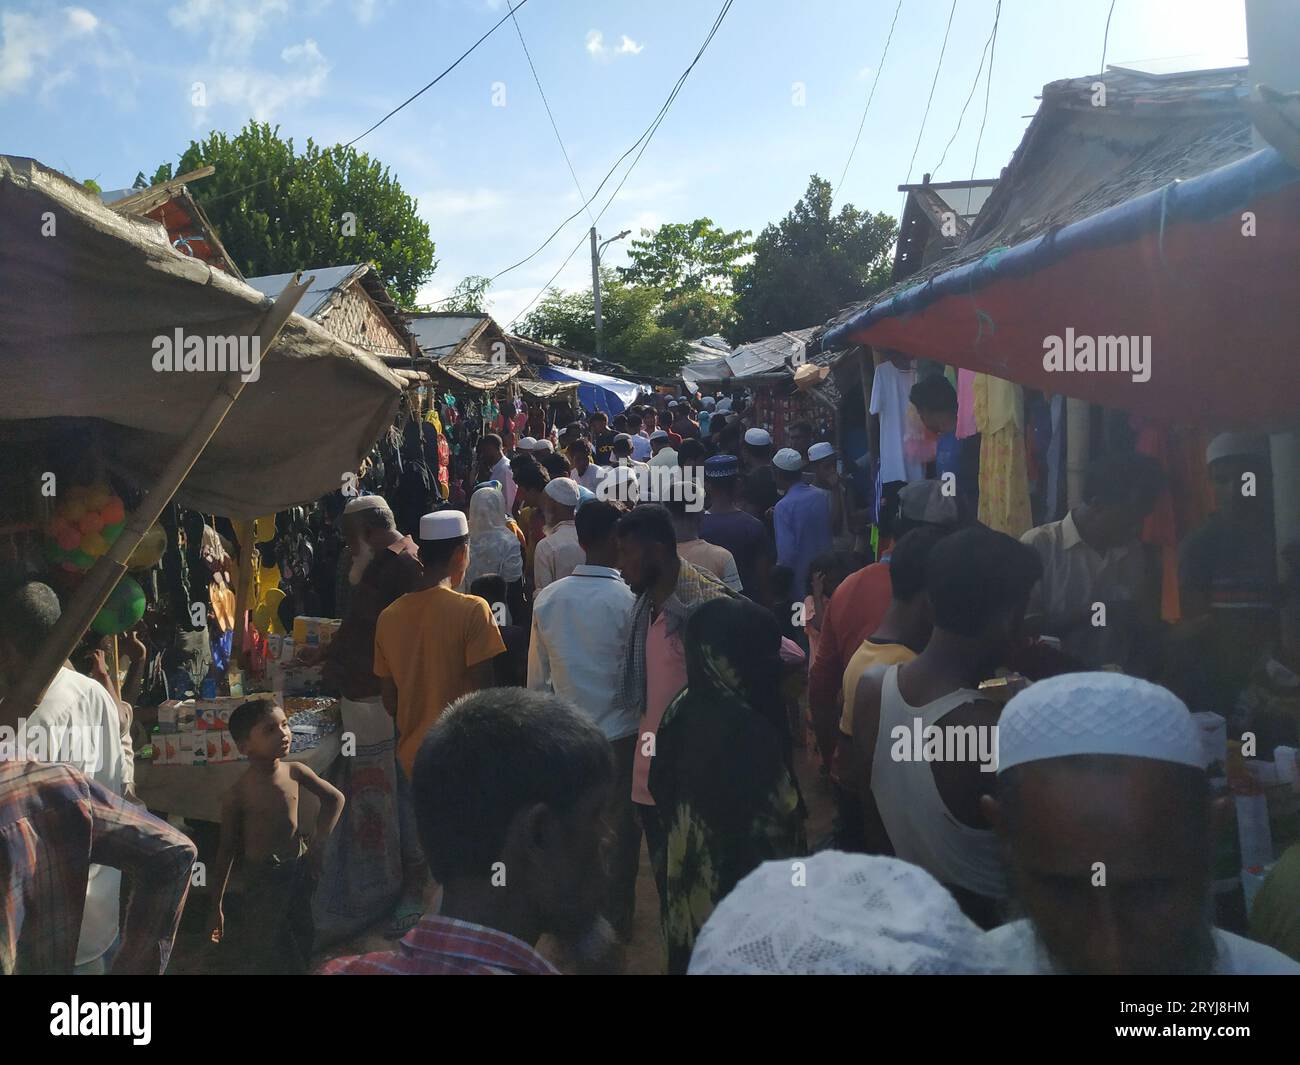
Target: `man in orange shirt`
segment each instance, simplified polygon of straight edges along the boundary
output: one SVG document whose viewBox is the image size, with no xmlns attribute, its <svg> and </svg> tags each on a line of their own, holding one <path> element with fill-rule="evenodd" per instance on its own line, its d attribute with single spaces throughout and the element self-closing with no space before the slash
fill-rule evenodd
<svg viewBox="0 0 1300 1065">
<path fill-rule="evenodd" d="M 492 686 L 492 660 L 506 649 L 487 602 L 452 590 L 463 578 L 469 562 L 468 527 L 464 513 L 447 510 L 422 516 L 419 527 L 420 555 L 425 571 L 425 588 L 400 597 L 380 614 L 375 632 L 375 673 L 380 679 L 384 706 L 394 716 L 399 734 L 398 760 L 409 778 L 422 739 L 449 703 L 467 693 Z"/>
</svg>

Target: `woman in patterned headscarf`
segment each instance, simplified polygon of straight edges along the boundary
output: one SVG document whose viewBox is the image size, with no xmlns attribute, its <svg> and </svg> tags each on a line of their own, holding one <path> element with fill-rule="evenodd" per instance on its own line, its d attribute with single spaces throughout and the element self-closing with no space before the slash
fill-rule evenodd
<svg viewBox="0 0 1300 1065">
<path fill-rule="evenodd" d="M 660 904 L 669 973 L 685 973 L 697 933 L 719 900 L 763 861 L 806 854 L 803 824 L 806 814 L 791 762 L 791 737 L 781 691 L 781 638 L 773 615 L 743 598 L 723 598 L 704 603 L 690 614 L 684 639 L 688 684 L 667 709 L 658 731 L 649 785 L 667 832 L 666 856 L 667 887 Z"/>
</svg>

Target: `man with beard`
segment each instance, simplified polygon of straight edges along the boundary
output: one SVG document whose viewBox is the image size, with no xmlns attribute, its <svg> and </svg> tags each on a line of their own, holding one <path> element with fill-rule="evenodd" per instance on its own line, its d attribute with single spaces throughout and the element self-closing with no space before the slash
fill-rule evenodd
<svg viewBox="0 0 1300 1065">
<path fill-rule="evenodd" d="M 682 638 L 688 614 L 699 604 L 719 597 L 735 595 L 719 579 L 678 556 L 676 534 L 670 512 L 660 504 L 641 504 L 618 523 L 619 568 L 637 598 L 624 651 L 619 691 L 615 703 L 619 711 L 640 721 L 632 781 L 632 800 L 637 804 L 661 900 L 664 894 L 667 827 L 659 822 L 648 782 L 657 728 L 670 702 L 686 685 L 686 663 Z"/>
<path fill-rule="evenodd" d="M 416 542 L 396 529 L 393 511 L 380 495 L 362 495 L 348 501 L 342 515 L 342 532 L 351 553 L 349 604 L 335 638 L 324 651 L 308 647 L 299 654 L 307 662 L 320 661 L 325 680 L 339 689 L 343 729 L 356 735 L 359 754 L 348 762 L 349 778 L 355 781 L 384 781 L 385 787 L 365 797 L 345 780 L 343 789 L 350 801 L 337 832 L 344 842 L 366 835 L 365 852 L 380 866 L 378 854 L 390 854 L 400 846 L 402 862 L 401 891 L 389 931 L 397 936 L 409 929 L 420 915 L 424 865 L 409 803 L 394 798 L 406 785 L 396 774 L 394 721 L 383 706 L 380 680 L 374 672 L 375 631 L 380 614 L 401 596 L 422 587 L 423 573 Z M 348 889 L 348 905 L 365 913 L 382 898 L 390 902 L 397 886 L 359 880 Z M 356 820 L 376 803 L 396 815 L 382 818 L 385 839 L 375 840 L 371 824 L 362 825 Z"/>
<path fill-rule="evenodd" d="M 432 876 L 444 886 L 440 912 L 424 917 L 395 950 L 337 959 L 323 967 L 324 974 L 554 974 L 558 971 L 534 949 L 541 935 L 550 933 L 566 946 L 590 941 L 606 891 L 601 837 L 614 774 L 608 743 L 600 729 L 556 696 L 514 688 L 469 694 L 454 702 L 425 736 L 415 762 L 413 790 L 420 832 Z"/>
<path fill-rule="evenodd" d="M 1211 799 L 1197 727 L 1183 702 L 1164 688 L 1121 674 L 1097 672 L 1060 675 L 1038 683 L 1009 700 L 999 723 L 998 798 L 984 797 L 983 809 L 1005 844 L 1016 895 L 1028 916 L 987 933 L 985 938 L 1012 972 L 1039 974 L 1297 974 L 1300 965 L 1271 948 L 1214 927 L 1208 920 L 1212 862 Z"/>
</svg>

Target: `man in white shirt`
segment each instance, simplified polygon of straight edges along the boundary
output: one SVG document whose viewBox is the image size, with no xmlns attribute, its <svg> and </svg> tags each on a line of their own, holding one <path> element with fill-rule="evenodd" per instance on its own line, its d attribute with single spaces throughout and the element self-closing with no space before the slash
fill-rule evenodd
<svg viewBox="0 0 1300 1065">
<path fill-rule="evenodd" d="M 1027 918 L 993 929 L 986 937 L 1010 972 L 1026 974 L 1299 974 L 1300 965 L 1276 950 L 1214 927 L 1210 922 L 1213 805 L 1200 733 L 1185 704 L 1168 690 L 1121 673 L 1093 672 L 1060 675 L 1034 684 L 1008 702 L 998 722 L 998 797 L 982 797 L 983 812 L 1003 841 L 1016 895 Z"/>
<path fill-rule="evenodd" d="M 580 498 L 578 484 L 570 478 L 552 478 L 543 491 L 543 504 L 547 535 L 536 545 L 534 560 L 534 588 L 537 593 L 556 580 L 569 576 L 586 559 L 578 540 L 574 524 L 574 514 Z"/>
<path fill-rule="evenodd" d="M 66 667 L 61 668 L 31 715 L 14 728 L 23 730 L 28 756 L 37 761 L 69 763 L 119 798 L 125 791 L 120 712 L 115 700 L 101 684 Z M 61 615 L 58 599 L 51 588 L 38 582 L 28 582 L 9 596 L 0 612 L 0 674 L 11 687 L 39 651 Z M 109 970 L 118 942 L 118 923 L 121 874 L 118 869 L 91 864 L 76 960 L 78 973 L 101 974 Z"/>
<path fill-rule="evenodd" d="M 627 420 L 631 447 L 631 457 L 640 462 L 647 462 L 652 455 L 648 432 L 643 427 L 642 415 L 629 413 Z"/>
<path fill-rule="evenodd" d="M 566 453 L 571 469 L 571 478 L 581 486 L 594 492 L 600 480 L 600 476 L 603 468 L 593 463 L 593 451 L 591 443 L 585 438 L 580 437 L 570 442 L 566 449 Z"/>
<path fill-rule="evenodd" d="M 618 777 L 609 814 L 614 833 L 611 861 L 611 884 L 605 915 L 624 942 L 631 936 L 641 832 L 630 797 L 638 725 L 637 715 L 618 708 L 610 672 L 617 669 L 627 638 L 635 597 L 616 567 L 619 546 L 614 531 L 622 512 L 608 501 L 587 501 L 578 512 L 573 523 L 586 560 L 569 575 L 548 585 L 535 599 L 528 665 L 528 684 L 531 689 L 552 692 L 569 702 L 601 729 L 611 744 Z"/>
<path fill-rule="evenodd" d="M 477 445 L 477 455 L 481 480 L 495 480 L 501 484 L 505 498 L 507 514 L 512 511 L 516 490 L 509 462 L 504 453 L 501 437 L 495 434 L 488 434 L 480 438 Z"/>
<path fill-rule="evenodd" d="M 1032 593 L 1025 624 L 1033 631 L 1058 637 L 1064 650 L 1089 669 L 1115 664 L 1129 672 L 1144 673 L 1158 621 L 1158 598 L 1138 535 L 1163 486 L 1163 477 L 1156 460 L 1140 455 L 1111 455 L 1093 462 L 1086 472 L 1082 503 L 1071 509 L 1064 519 L 1030 529 L 1020 539 L 1037 552 L 1043 565 L 1043 577 Z"/>
</svg>

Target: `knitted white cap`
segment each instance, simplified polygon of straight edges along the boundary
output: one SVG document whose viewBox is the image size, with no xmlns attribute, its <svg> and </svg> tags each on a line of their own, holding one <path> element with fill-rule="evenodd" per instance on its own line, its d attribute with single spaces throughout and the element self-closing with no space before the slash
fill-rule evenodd
<svg viewBox="0 0 1300 1065">
<path fill-rule="evenodd" d="M 739 882 L 733 891 L 720 901 L 698 935 L 688 970 L 691 975 L 737 974 L 993 974 L 1003 966 L 977 926 L 964 915 L 950 893 L 924 870 L 895 858 L 824 851 L 807 858 L 767 861 Z"/>
<path fill-rule="evenodd" d="M 1185 704 L 1169 690 L 1141 679 L 1111 672 L 1090 672 L 1059 675 L 1036 683 L 1012 698 L 1003 710 L 998 727 L 998 773 L 1002 773 L 1013 766 L 1074 755 L 1118 755 L 1162 761 L 1205 769 L 1205 760 L 1198 730 Z"/>
</svg>

